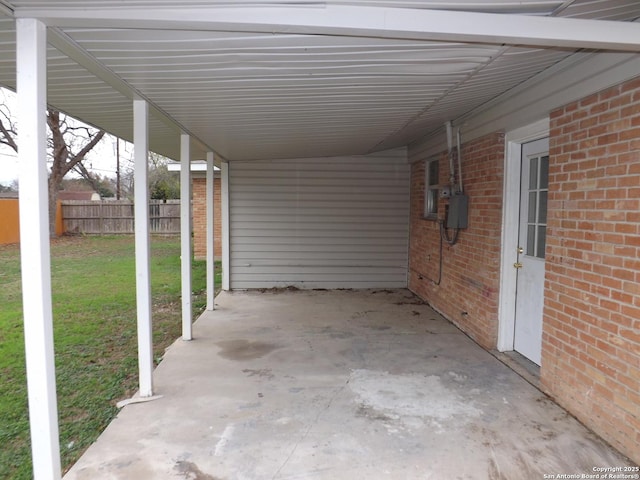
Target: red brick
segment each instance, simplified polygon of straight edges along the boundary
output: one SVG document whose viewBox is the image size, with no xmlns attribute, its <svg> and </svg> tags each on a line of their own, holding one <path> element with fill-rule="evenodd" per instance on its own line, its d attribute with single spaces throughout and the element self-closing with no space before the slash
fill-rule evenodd
<svg viewBox="0 0 640 480">
<path fill-rule="evenodd" d="M 588 96 L 579 101 L 579 106 L 582 107 L 594 104 L 595 103 L 599 100 L 598 95 L 599 94 L 595 94 Z M 556 121 L 560 119 L 562 115 L 557 115 Z"/>
<path fill-rule="evenodd" d="M 608 131 L 614 131 L 618 129 L 615 125 L 619 122 L 614 122 L 620 118 L 620 110 L 609 110 L 604 113 L 598 116 L 598 122 L 602 124 L 606 124 Z"/>
<path fill-rule="evenodd" d="M 640 114 L 640 105 L 638 102 L 622 108 L 621 111 L 621 115 L 625 117 L 633 117 L 636 115 Z"/>
<path fill-rule="evenodd" d="M 593 105 L 589 108 L 588 113 L 589 116 L 593 116 L 600 113 L 605 112 L 609 110 L 609 102 L 604 101 L 606 102 L 601 102 Z M 572 119 L 576 116 L 575 115 L 571 117 Z"/>
<path fill-rule="evenodd" d="M 625 154 L 623 153 L 629 152 L 630 148 L 630 143 L 628 142 L 623 142 L 622 136 L 621 132 L 620 137 L 621 142 L 615 144 L 609 145 L 607 149 L 607 153 L 610 155 Z"/>
<path fill-rule="evenodd" d="M 551 140 L 558 150 L 572 152 L 568 158 L 551 157 L 550 172 L 559 168 L 570 177 L 551 179 L 550 197 L 563 201 L 548 204 L 548 245 L 559 254 L 547 256 L 547 270 L 555 274 L 547 276 L 545 288 L 549 295 L 570 285 L 572 300 L 565 295 L 554 295 L 553 312 L 563 307 L 571 314 L 571 327 L 580 332 L 580 325 L 591 325 L 595 320 L 600 327 L 578 335 L 580 340 L 570 351 L 566 347 L 572 335 L 551 329 L 547 341 L 551 343 L 556 338 L 563 340 L 554 346 L 553 355 L 567 355 L 568 362 L 557 362 L 553 374 L 545 372 L 545 359 L 541 373 L 546 389 L 572 406 L 572 411 L 625 452 L 639 451 L 638 438 L 631 442 L 613 426 L 623 412 L 615 413 L 617 406 L 637 404 L 637 398 L 630 400 L 624 389 L 617 389 L 620 400 L 608 414 L 611 387 L 578 374 L 589 366 L 599 369 L 606 380 L 622 374 L 631 366 L 636 379 L 640 377 L 640 355 L 638 347 L 632 348 L 629 343 L 638 341 L 639 333 L 631 328 L 631 319 L 640 317 L 640 260 L 636 260 L 640 249 L 640 216 L 637 199 L 640 195 L 640 145 L 638 128 L 630 128 L 640 112 L 638 105 L 629 105 L 631 94 L 618 95 L 625 87 L 612 89 L 597 97 L 609 99 L 609 104 L 621 108 L 618 112 L 583 118 L 578 129 L 572 129 L 571 139 L 560 138 Z M 571 391 L 560 387 L 563 383 L 579 390 L 591 382 L 593 388 L 589 403 L 580 401 Z M 594 112 L 602 109 L 592 97 L 570 106 L 591 104 Z M 583 198 L 581 189 L 592 188 L 587 179 L 596 179 L 595 190 L 587 190 L 590 195 Z M 605 172 L 597 171 L 583 160 L 596 160 L 598 168 L 606 168 Z M 575 260 L 573 270 L 567 268 L 567 255 Z M 619 330 L 625 334 L 609 339 L 605 332 L 615 333 Z M 563 122 L 563 113 L 559 110 L 554 117 L 559 124 Z M 592 249 L 607 255 L 601 258 L 591 254 Z M 594 411 L 601 412 L 602 422 L 595 420 Z M 610 357 L 608 361 L 597 352 L 606 352 Z M 562 237 L 562 242 L 555 241 L 550 235 Z M 578 151 L 566 143 L 578 143 Z M 566 223 L 569 218 L 578 220 L 575 224 Z M 582 242 L 575 229 L 584 233 Z M 585 348 L 595 340 L 596 348 Z M 577 199 L 571 206 L 566 199 Z M 612 123 L 599 123 L 616 118 Z M 600 148 L 592 148 L 596 141 Z M 543 349 L 546 359 L 548 349 Z"/>
<path fill-rule="evenodd" d="M 640 128 L 632 128 L 630 129 L 624 130 L 620 132 L 620 140 L 626 140 L 640 138 Z"/>
<path fill-rule="evenodd" d="M 588 129 L 598 124 L 598 120 L 597 117 L 590 117 L 585 119 L 580 122 L 580 128 L 583 130 Z M 588 131 L 587 134 L 588 136 Z"/>
<path fill-rule="evenodd" d="M 614 108 L 619 108 L 619 107 L 628 105 L 632 103 L 633 96 L 629 93 L 630 94 L 621 95 L 614 98 L 609 102 L 609 107 L 613 109 Z"/>
<path fill-rule="evenodd" d="M 614 98 L 620 96 L 621 89 L 620 85 L 601 91 L 598 95 L 598 98 L 600 101 Z"/>
<path fill-rule="evenodd" d="M 603 135 L 598 137 L 597 142 L 598 146 L 606 145 L 610 145 L 618 141 L 619 139 L 619 134 L 617 133 L 611 133 L 609 134 Z"/>
<path fill-rule="evenodd" d="M 193 191 L 193 227 L 194 257 L 198 259 L 202 259 L 206 258 L 206 179 L 197 177 L 193 179 L 192 189 Z M 214 216 L 214 230 L 215 256 L 219 258 L 222 254 L 221 229 L 221 187 L 220 178 L 216 176 L 214 186 L 214 203 L 215 207 Z"/>
<path fill-rule="evenodd" d="M 621 89 L 620 91 L 621 93 L 625 93 L 631 91 L 640 89 L 640 77 L 638 77 L 625 83 L 621 85 Z"/>
</svg>

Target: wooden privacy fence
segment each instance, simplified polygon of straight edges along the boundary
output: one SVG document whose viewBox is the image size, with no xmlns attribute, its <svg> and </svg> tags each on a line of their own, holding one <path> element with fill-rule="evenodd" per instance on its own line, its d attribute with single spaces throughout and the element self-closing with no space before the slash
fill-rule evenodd
<svg viewBox="0 0 640 480">
<path fill-rule="evenodd" d="M 19 202 L 17 198 L 0 198 L 0 245 L 14 243 L 18 243 L 20 238 L 19 225 Z"/>
<path fill-rule="evenodd" d="M 62 202 L 62 214 L 64 231 L 68 233 L 97 234 L 134 234 L 134 203 L 128 200 L 90 201 L 67 200 Z M 151 200 L 149 204 L 150 224 L 150 233 L 161 234 L 180 234 L 180 200 Z"/>
<path fill-rule="evenodd" d="M 16 243 L 20 242 L 19 207 L 19 198 L 0 198 L 0 245 Z M 56 211 L 56 223 L 55 227 L 56 235 L 62 235 L 64 231 L 61 216 L 61 202 L 58 200 Z"/>
</svg>

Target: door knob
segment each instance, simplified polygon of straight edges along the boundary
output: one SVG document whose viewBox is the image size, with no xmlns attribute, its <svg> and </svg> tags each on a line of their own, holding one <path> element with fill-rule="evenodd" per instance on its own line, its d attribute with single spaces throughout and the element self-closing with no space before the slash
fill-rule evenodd
<svg viewBox="0 0 640 480">
<path fill-rule="evenodd" d="M 514 268 L 519 269 L 523 267 L 522 263 L 518 262 L 517 262 L 513 264 Z"/>
<path fill-rule="evenodd" d="M 524 251 L 523 247 L 518 247 L 517 252 L 518 250 L 519 255 L 520 254 L 524 253 Z"/>
</svg>

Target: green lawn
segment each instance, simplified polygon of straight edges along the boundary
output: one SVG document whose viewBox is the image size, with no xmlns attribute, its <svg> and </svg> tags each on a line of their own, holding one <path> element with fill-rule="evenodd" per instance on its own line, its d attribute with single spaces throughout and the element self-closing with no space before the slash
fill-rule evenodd
<svg viewBox="0 0 640 480">
<path fill-rule="evenodd" d="M 115 404 L 118 400 L 131 396 L 137 387 L 137 349 L 136 326 L 134 241 L 131 236 L 107 237 L 66 237 L 52 241 L 52 283 L 60 439 L 63 467 L 68 468 L 97 437 L 117 412 Z M 19 248 L 15 245 L 0 247 L 0 479 L 32 479 L 26 389 Z M 153 237 L 152 243 L 151 275 L 152 279 L 154 358 L 159 363 L 166 347 L 181 335 L 180 276 L 180 247 L 178 237 Z M 206 277 L 205 262 L 197 261 L 193 263 L 194 320 L 206 305 Z M 216 281 L 219 286 L 219 266 Z"/>
</svg>

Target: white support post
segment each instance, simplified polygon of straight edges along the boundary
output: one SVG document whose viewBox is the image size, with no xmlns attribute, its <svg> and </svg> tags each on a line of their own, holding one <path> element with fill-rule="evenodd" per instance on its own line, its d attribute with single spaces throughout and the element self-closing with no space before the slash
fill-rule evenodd
<svg viewBox="0 0 640 480">
<path fill-rule="evenodd" d="M 143 100 L 133 100 L 134 124 L 134 179 L 135 251 L 138 350 L 139 376 L 139 393 L 141 397 L 149 397 L 153 395 L 153 353 L 150 266 L 149 190 L 148 185 L 148 103 Z"/>
<path fill-rule="evenodd" d="M 225 161 L 221 163 L 221 190 L 222 240 L 222 289 L 226 291 L 230 290 L 230 237 L 229 200 L 229 163 Z"/>
<path fill-rule="evenodd" d="M 192 340 L 192 293 L 191 260 L 192 256 L 191 239 L 192 232 L 191 219 L 191 189 L 190 166 L 190 136 L 186 134 L 181 134 L 181 160 L 180 183 L 180 191 L 181 205 L 180 209 L 181 225 L 181 267 L 182 289 L 182 340 Z"/>
<path fill-rule="evenodd" d="M 212 311 L 215 307 L 215 245 L 214 230 L 215 212 L 214 197 L 215 193 L 214 176 L 214 156 L 213 152 L 207 152 L 206 189 L 206 258 L 207 280 L 207 310 Z"/>
<path fill-rule="evenodd" d="M 16 20 L 16 48 L 19 135 L 18 139 L 19 177 L 20 188 L 19 199 L 20 239 L 26 364 L 33 472 L 33 478 L 37 480 L 57 480 L 61 478 L 61 469 L 54 356 L 48 204 L 46 152 L 46 64 L 47 34 L 45 25 L 36 19 L 26 18 Z"/>
</svg>

